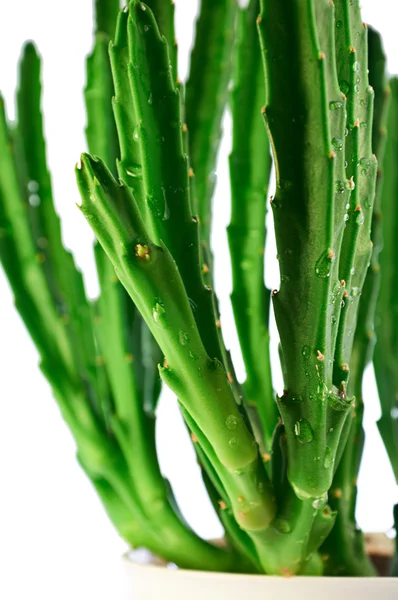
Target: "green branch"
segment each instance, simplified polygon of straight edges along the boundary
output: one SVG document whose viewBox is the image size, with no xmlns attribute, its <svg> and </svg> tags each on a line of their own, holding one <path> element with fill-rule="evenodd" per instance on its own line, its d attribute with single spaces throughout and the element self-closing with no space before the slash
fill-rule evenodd
<svg viewBox="0 0 398 600">
<path fill-rule="evenodd" d="M 228 232 L 233 278 L 232 304 L 247 375 L 244 388 L 247 401 L 255 405 L 260 416 L 266 444 L 270 448 L 278 413 L 274 397 L 270 367 L 269 342 L 269 304 L 270 292 L 264 286 L 264 263 L 266 198 L 271 166 L 271 160 L 267 134 L 261 118 L 261 108 L 265 92 L 256 21 L 259 10 L 259 1 L 252 0 L 248 8 L 240 11 L 234 74 L 234 87 L 231 100 L 233 125 L 233 146 L 230 158 L 230 167 L 232 202 L 232 214 Z"/>
</svg>

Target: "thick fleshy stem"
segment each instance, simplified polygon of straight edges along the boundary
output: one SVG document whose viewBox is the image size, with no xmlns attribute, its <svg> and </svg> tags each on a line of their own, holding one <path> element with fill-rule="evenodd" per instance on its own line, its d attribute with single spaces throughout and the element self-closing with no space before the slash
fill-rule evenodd
<svg viewBox="0 0 398 600">
<path fill-rule="evenodd" d="M 343 426 L 351 405 L 350 401 L 339 395 L 332 385 L 333 359 L 337 323 L 343 291 L 338 275 L 344 220 L 345 205 L 350 191 L 344 182 L 344 157 L 339 146 L 344 138 L 345 120 L 345 99 L 339 89 L 335 56 L 333 3 L 327 1 L 293 0 L 287 4 L 274 0 L 262 0 L 262 11 L 258 20 L 265 69 L 266 105 L 263 110 L 270 137 L 276 168 L 277 188 L 272 203 L 281 276 L 280 290 L 272 296 L 281 343 L 285 380 L 285 392 L 278 403 L 286 428 L 288 455 L 288 478 L 301 498 L 324 496 L 331 485 L 336 455 Z M 342 195 L 336 197 L 336 186 L 342 182 Z"/>
<path fill-rule="evenodd" d="M 208 568 L 210 558 L 223 569 L 235 568 L 233 553 L 218 550 L 195 535 L 181 518 L 169 484 L 162 476 L 157 459 L 155 437 L 155 412 L 160 390 L 160 381 L 157 365 L 161 358 L 160 350 L 127 293 L 115 274 L 114 267 L 98 243 L 95 250 L 101 293 L 96 305 L 95 321 L 97 341 L 113 397 L 113 404 L 107 416 L 108 428 L 115 436 L 125 457 L 128 468 L 125 478 L 125 486 L 133 496 L 134 510 L 141 510 L 141 518 L 132 532 L 128 511 L 121 511 L 117 503 L 117 495 L 108 481 L 99 480 L 94 476 L 92 480 L 101 497 L 109 504 L 109 497 L 112 501 L 108 511 L 123 534 L 125 528 L 130 534 L 130 543 L 144 545 L 166 559 L 191 568 Z M 88 124 L 87 128 L 89 149 L 94 154 L 103 156 L 109 165 L 116 165 L 118 141 L 111 101 L 114 90 L 107 48 L 110 40 L 97 36 L 93 53 L 88 59 L 86 97 Z M 184 557 L 181 547 L 191 547 Z"/>
<path fill-rule="evenodd" d="M 335 5 L 336 9 L 336 51 L 339 82 L 340 88 L 347 98 L 347 116 L 345 141 L 341 150 L 345 158 L 347 180 L 353 188 L 345 217 L 346 223 L 343 240 L 342 253 L 339 268 L 339 278 L 345 282 L 342 307 L 339 321 L 333 375 L 333 383 L 342 393 L 346 393 L 349 378 L 351 357 L 358 314 L 359 302 L 372 253 L 371 230 L 377 171 L 377 160 L 373 152 L 372 141 L 374 90 L 369 86 L 368 67 L 367 27 L 362 21 L 358 0 L 349 4 L 344 0 L 336 0 Z M 341 28 L 337 26 L 341 21 Z"/>
<path fill-rule="evenodd" d="M 210 245 L 211 221 L 211 204 L 216 178 L 215 171 L 218 150 L 221 138 L 221 128 L 222 120 L 228 98 L 228 86 L 231 76 L 232 60 L 237 2 L 229 0 L 201 0 L 199 17 L 197 21 L 194 47 L 192 52 L 189 77 L 186 87 L 186 121 L 189 133 L 189 154 L 195 176 L 197 203 L 196 209 L 201 225 L 200 234 L 205 260 L 211 270 L 212 264 Z"/>
<path fill-rule="evenodd" d="M 264 263 L 266 200 L 271 167 L 271 159 L 267 133 L 261 119 L 261 108 L 264 97 L 264 82 L 256 21 L 259 10 L 259 0 L 252 0 L 247 9 L 239 10 L 238 34 L 234 70 L 234 87 L 231 98 L 233 126 L 233 146 L 230 158 L 230 170 L 232 201 L 232 214 L 228 232 L 233 278 L 233 290 L 231 299 L 246 371 L 246 379 L 243 385 L 247 402 L 256 406 L 261 420 L 266 446 L 269 450 L 278 416 L 270 369 L 269 340 L 269 319 L 270 291 L 264 286 Z"/>
<path fill-rule="evenodd" d="M 380 271 L 378 263 L 380 248 L 380 201 L 382 185 L 382 172 L 379 168 L 376 191 L 375 204 L 372 220 L 372 229 L 373 251 L 371 264 L 368 269 L 360 300 L 357 324 L 350 364 L 350 377 L 348 383 L 348 392 L 355 397 L 355 408 L 352 414 L 352 419 L 347 420 L 348 438 L 334 478 L 330 501 L 331 506 L 337 511 L 336 525 L 322 548 L 322 553 L 325 557 L 325 572 L 338 575 L 373 575 L 374 570 L 366 553 L 364 543 L 364 537 L 357 527 L 355 517 L 355 510 L 357 494 L 357 481 L 364 443 L 364 433 L 362 423 L 364 410 L 362 389 L 364 372 L 372 356 L 374 345 L 374 315 L 380 280 Z M 377 156 L 379 164 L 383 165 L 385 142 L 386 137 L 385 132 L 389 91 L 386 79 L 386 61 L 379 34 L 369 28 L 369 48 L 368 52 L 369 70 L 369 79 L 375 93 L 375 101 L 372 140 L 373 152 Z"/>
<path fill-rule="evenodd" d="M 117 274 L 141 313 L 166 357 L 166 363 L 160 370 L 162 378 L 175 393 L 186 410 L 204 433 L 223 466 L 231 472 L 243 471 L 247 476 L 235 475 L 236 484 L 243 496 L 251 497 L 254 473 L 266 484 L 267 480 L 265 472 L 256 468 L 258 460 L 256 445 L 236 405 L 222 365 L 208 356 L 201 340 L 185 290 L 175 262 L 164 245 L 156 246 L 149 237 L 136 204 L 127 187 L 123 185 L 119 186 L 102 163 L 83 155 L 81 168 L 77 170 L 77 178 L 83 201 L 82 210 L 107 254 L 114 264 Z M 242 527 L 247 530 L 266 528 L 272 518 L 274 510 L 271 494 L 264 491 L 243 517 L 236 503 L 234 508 L 235 516 Z"/>
<path fill-rule="evenodd" d="M 386 216 L 382 220 L 382 249 L 379 256 L 381 273 L 379 298 L 377 302 L 375 324 L 376 337 L 377 341 L 374 352 L 374 366 L 382 413 L 378 426 L 392 466 L 395 476 L 398 482 L 398 375 L 396 365 L 396 358 L 398 354 L 398 311 L 397 244 L 398 211 L 397 213 L 398 179 L 396 167 L 396 158 L 398 154 L 398 78 L 393 77 L 390 81 L 391 95 L 391 102 L 387 125 L 387 143 L 383 168 L 383 182 L 381 200 L 381 214 Z"/>
</svg>

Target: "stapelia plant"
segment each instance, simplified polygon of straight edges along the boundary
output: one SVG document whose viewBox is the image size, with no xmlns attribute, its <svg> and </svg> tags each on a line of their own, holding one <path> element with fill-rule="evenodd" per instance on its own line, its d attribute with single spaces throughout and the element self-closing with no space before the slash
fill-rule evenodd
<svg viewBox="0 0 398 600">
<path fill-rule="evenodd" d="M 362 23 L 358 0 L 251 0 L 245 9 L 232 0 L 202 0 L 187 85 L 178 80 L 173 3 L 164 0 L 132 1 L 120 12 L 118 0 L 97 0 L 95 45 L 87 63 L 87 140 L 90 154 L 83 154 L 76 171 L 83 212 L 97 238 L 95 253 L 101 290 L 98 300 L 89 301 L 71 254 L 63 248 L 46 160 L 40 100 L 40 60 L 32 43 L 25 47 L 21 61 L 16 123 L 8 123 L 2 106 L 0 125 L 0 256 L 20 312 L 39 350 L 42 371 L 50 382 L 63 415 L 76 440 L 78 458 L 121 536 L 134 547 L 143 546 L 180 566 L 198 569 L 293 574 L 374 575 L 355 519 L 356 481 L 364 442 L 362 384 L 364 370 L 372 358 L 376 328 L 375 368 L 383 410 L 379 426 L 396 475 L 398 471 L 397 383 L 395 370 L 397 329 L 395 253 L 398 135 L 398 82 L 393 78 L 386 153 L 385 146 L 389 89 L 380 37 Z M 175 393 L 198 456 L 207 490 L 225 528 L 225 547 L 216 547 L 195 535 L 181 517 L 169 485 L 160 472 L 155 447 L 155 413 L 162 382 Z M 233 135 L 230 163 L 232 214 L 228 232 L 233 278 L 232 303 L 247 379 L 240 385 L 223 340 L 212 275 L 211 208 L 222 117 L 228 101 L 232 113 Z M 271 200 L 281 278 L 279 290 L 269 291 L 264 285 L 265 221 L 272 155 L 276 171 L 276 191 Z M 273 390 L 269 351 L 269 320 L 271 299 L 279 331 L 284 390 L 280 397 Z"/>
</svg>

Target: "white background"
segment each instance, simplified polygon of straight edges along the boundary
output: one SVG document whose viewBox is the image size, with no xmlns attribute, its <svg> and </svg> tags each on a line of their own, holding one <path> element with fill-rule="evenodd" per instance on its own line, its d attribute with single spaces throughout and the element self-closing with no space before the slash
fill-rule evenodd
<svg viewBox="0 0 398 600">
<path fill-rule="evenodd" d="M 9 600 L 28 598 L 44 600 L 122 598 L 118 593 L 118 560 L 125 547 L 112 528 L 90 484 L 75 462 L 73 440 L 62 422 L 48 386 L 37 368 L 37 354 L 13 305 L 12 295 L 0 270 L 0 597 Z M 82 95 L 85 75 L 84 58 L 91 48 L 92 11 L 91 0 L 72 0 L 58 4 L 51 0 L 20 0 L 13 2 L 2 0 L 0 4 L 0 88 L 6 99 L 9 115 L 13 116 L 14 89 L 16 84 L 16 66 L 21 46 L 26 39 L 35 39 L 44 59 L 44 108 L 49 162 L 52 170 L 57 208 L 62 216 L 64 241 L 71 248 L 84 271 L 89 292 L 94 295 L 97 289 L 91 250 L 91 233 L 75 206 L 79 199 L 75 186 L 73 168 L 85 144 L 83 132 L 85 117 Z M 159 444 L 163 470 L 171 480 L 184 514 L 198 532 L 205 536 L 217 536 L 221 530 L 204 493 L 196 465 L 172 395 L 164 394 L 159 411 Z M 367 443 L 359 483 L 360 490 L 358 517 L 360 526 L 369 531 L 389 530 L 392 524 L 391 507 L 398 499 L 398 492 L 375 425 L 379 410 L 373 374 L 368 371 L 365 387 Z M 239 373 L 243 375 L 229 301 L 231 282 L 225 231 L 229 216 L 227 158 L 230 146 L 230 123 L 227 115 L 225 122 L 225 134 L 218 169 L 218 186 L 216 196 L 216 225 L 213 238 L 216 255 L 216 280 L 221 301 L 223 329 L 229 346 L 233 348 Z M 390 71 L 398 73 L 398 39 L 395 25 L 397 13 L 395 0 L 362 0 L 364 20 L 380 29 L 384 36 Z M 177 36 L 179 44 L 180 78 L 185 77 L 197 0 L 176 0 Z M 272 289 L 279 284 L 272 239 L 267 252 L 267 282 Z M 62 589 L 55 587 L 62 579 Z M 275 384 L 280 387 L 279 373 Z"/>
</svg>

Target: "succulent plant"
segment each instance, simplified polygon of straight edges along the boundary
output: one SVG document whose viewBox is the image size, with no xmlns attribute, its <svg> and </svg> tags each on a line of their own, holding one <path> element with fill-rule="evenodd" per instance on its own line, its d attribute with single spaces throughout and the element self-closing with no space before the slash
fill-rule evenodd
<svg viewBox="0 0 398 600">
<path fill-rule="evenodd" d="M 101 291 L 96 301 L 87 300 L 81 275 L 70 253 L 63 247 L 46 158 L 41 109 L 40 59 L 32 42 L 25 46 L 20 67 L 16 122 L 8 123 L 2 102 L 0 124 L 0 258 L 14 294 L 17 307 L 40 353 L 41 367 L 76 441 L 78 461 L 92 482 L 118 532 L 133 547 L 142 546 L 182 567 L 211 570 L 290 574 L 374 575 L 374 570 L 355 520 L 356 482 L 364 443 L 362 381 L 377 338 L 374 362 L 382 409 L 379 429 L 398 478 L 398 413 L 395 365 L 398 314 L 395 308 L 395 199 L 398 179 L 393 165 L 398 152 L 398 79 L 388 83 L 380 35 L 362 23 L 358 0 L 252 0 L 243 9 L 233 0 L 202 0 L 187 84 L 178 80 L 173 3 L 162 0 L 132 1 L 120 12 L 118 0 L 96 0 L 95 46 L 87 61 L 86 105 L 88 154 L 83 154 L 76 170 L 82 212 L 96 235 L 95 256 Z M 163 383 L 175 394 L 194 446 L 210 498 L 225 529 L 225 546 L 219 547 L 198 537 L 182 519 L 170 486 L 160 472 L 155 443 L 156 406 Z M 232 213 L 228 233 L 233 279 L 231 300 L 246 372 L 245 381 L 238 382 L 222 333 L 213 279 L 213 261 L 210 240 L 214 175 L 224 112 L 228 102 L 232 113 L 233 135 L 230 168 Z M 280 270 L 280 288 L 271 292 L 264 285 L 265 220 L 272 159 L 276 169 L 276 191 L 271 201 Z M 272 302 L 278 328 L 284 389 L 279 397 L 273 389 L 268 330 Z"/>
</svg>

